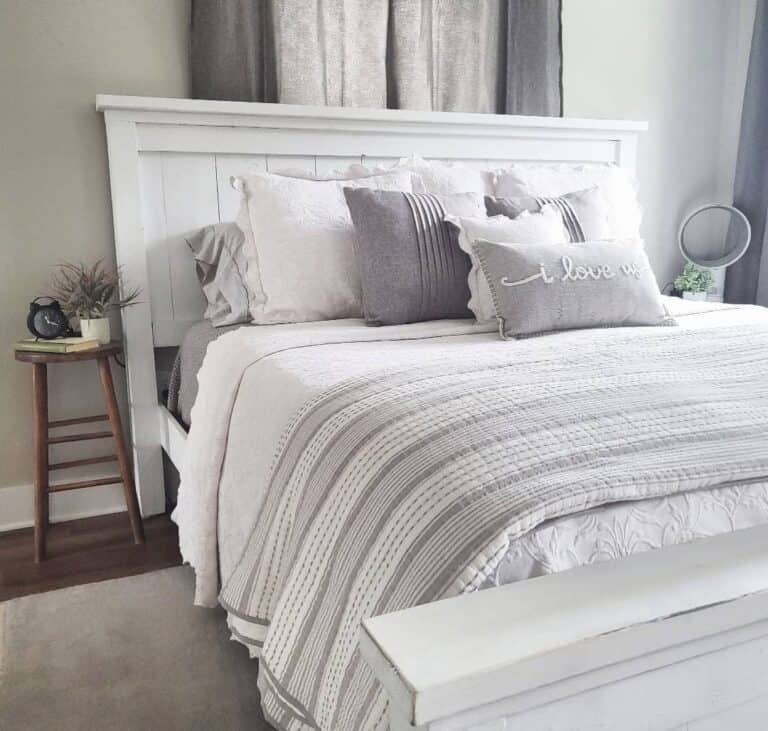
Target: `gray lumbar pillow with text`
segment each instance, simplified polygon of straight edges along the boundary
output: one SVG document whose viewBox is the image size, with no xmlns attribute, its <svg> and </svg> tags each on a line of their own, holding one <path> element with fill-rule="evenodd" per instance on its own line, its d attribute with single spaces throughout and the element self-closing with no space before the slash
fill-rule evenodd
<svg viewBox="0 0 768 731">
<path fill-rule="evenodd" d="M 477 240 L 472 245 L 490 289 L 502 338 L 515 338 L 561 330 L 604 327 L 674 325 L 675 321 L 667 313 L 642 242 L 635 239 L 596 242 L 516 245 Z"/>
</svg>

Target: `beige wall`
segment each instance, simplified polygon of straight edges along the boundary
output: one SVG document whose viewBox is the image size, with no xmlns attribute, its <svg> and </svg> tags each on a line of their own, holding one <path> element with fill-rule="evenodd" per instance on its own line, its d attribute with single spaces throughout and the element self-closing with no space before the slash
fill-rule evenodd
<svg viewBox="0 0 768 731">
<path fill-rule="evenodd" d="M 14 362 L 10 345 L 25 332 L 26 303 L 44 290 L 52 265 L 61 260 L 90 262 L 102 257 L 114 260 L 103 118 L 93 109 L 97 92 L 186 97 L 189 0 L 0 0 L 0 349 L 0 487 L 31 483 L 30 369 Z M 51 415 L 99 413 L 96 373 L 90 364 L 51 368 Z M 79 455 L 95 447 L 84 445 L 67 451 Z"/>
<path fill-rule="evenodd" d="M 564 88 L 564 111 L 567 116 L 648 120 L 650 128 L 640 142 L 638 171 L 641 201 L 644 207 L 643 235 L 661 286 L 673 278 L 683 262 L 677 251 L 676 235 L 683 216 L 699 203 L 730 201 L 738 129 L 755 0 L 563 0 Z"/>
<path fill-rule="evenodd" d="M 13 362 L 9 345 L 23 333 L 27 302 L 45 289 L 51 265 L 62 259 L 88 261 L 113 255 L 105 144 L 102 121 L 92 105 L 97 92 L 165 96 L 187 95 L 188 0 L 0 0 L 0 333 L 0 487 L 29 484 L 31 476 L 29 369 Z M 697 202 L 728 197 L 738 130 L 738 120 L 754 0 L 563 0 L 565 114 L 572 116 L 647 119 L 652 127 L 640 147 L 639 175 L 645 212 L 644 233 L 661 282 L 669 281 L 679 265 L 674 236 L 682 214 Z M 93 413 L 100 406 L 89 366 L 54 368 L 51 377 L 52 415 Z"/>
</svg>

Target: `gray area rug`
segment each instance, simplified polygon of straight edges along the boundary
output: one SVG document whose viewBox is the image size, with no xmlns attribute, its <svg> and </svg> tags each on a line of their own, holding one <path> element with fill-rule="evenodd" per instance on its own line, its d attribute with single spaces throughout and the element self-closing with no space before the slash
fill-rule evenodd
<svg viewBox="0 0 768 731">
<path fill-rule="evenodd" d="M 145 730 L 246 729 L 260 731 L 270 729 L 261 716 L 257 686 L 257 662 L 249 659 L 245 648 L 230 640 L 223 611 L 192 607 L 193 580 L 189 567 L 177 568 L 20 598 L 0 604 L 0 727 L 1 731 L 68 730 Z"/>
</svg>

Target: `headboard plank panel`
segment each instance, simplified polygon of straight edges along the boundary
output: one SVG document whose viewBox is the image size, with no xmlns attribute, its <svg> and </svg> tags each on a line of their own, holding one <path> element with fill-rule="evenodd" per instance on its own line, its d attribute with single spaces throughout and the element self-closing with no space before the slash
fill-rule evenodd
<svg viewBox="0 0 768 731">
<path fill-rule="evenodd" d="M 150 302 L 152 321 L 173 320 L 172 290 L 170 274 L 168 238 L 166 220 L 165 196 L 163 186 L 163 155 L 159 153 L 141 154 L 139 159 L 142 196 L 142 208 L 149 286 L 152 295 Z"/>
<path fill-rule="evenodd" d="M 239 207 L 238 194 L 228 186 L 230 176 L 249 171 L 297 167 L 322 173 L 362 160 L 372 166 L 414 154 L 442 160 L 462 160 L 475 167 L 495 167 L 511 161 L 613 162 L 634 170 L 637 136 L 647 125 L 636 122 L 381 110 L 318 108 L 268 104 L 98 96 L 96 108 L 105 113 L 117 259 L 129 280 L 144 290 L 143 303 L 123 311 L 136 481 L 144 515 L 164 510 L 160 453 L 160 424 L 153 347 L 179 344 L 187 328 L 203 314 L 203 300 L 183 236 L 202 226 L 221 220 L 234 220 Z"/>
<path fill-rule="evenodd" d="M 268 172 L 276 173 L 287 170 L 305 170 L 313 175 L 316 173 L 316 156 L 307 154 L 300 155 L 286 154 L 275 154 L 271 152 L 266 155 L 266 163 Z"/>
<path fill-rule="evenodd" d="M 328 156 L 320 155 L 315 158 L 315 166 L 316 174 L 320 176 L 329 174 L 336 170 L 343 170 L 352 165 L 359 165 L 362 163 L 363 155 L 351 156 Z"/>
<path fill-rule="evenodd" d="M 173 320 L 197 320 L 204 310 L 204 299 L 194 271 L 193 259 L 184 238 L 195 230 L 219 221 L 219 208 L 215 157 L 210 154 L 167 154 L 163 156 L 163 180 L 169 269 L 171 281 Z"/>
</svg>

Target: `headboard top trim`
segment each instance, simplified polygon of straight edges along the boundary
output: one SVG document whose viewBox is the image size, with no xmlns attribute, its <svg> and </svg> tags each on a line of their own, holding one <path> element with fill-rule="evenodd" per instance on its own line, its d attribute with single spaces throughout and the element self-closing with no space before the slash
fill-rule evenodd
<svg viewBox="0 0 768 731">
<path fill-rule="evenodd" d="M 96 111 L 120 113 L 120 118 L 149 121 L 151 113 L 160 117 L 170 114 L 176 115 L 176 124 L 185 115 L 200 116 L 194 123 L 205 124 L 222 124 L 221 120 L 205 119 L 206 115 L 260 119 L 266 118 L 288 120 L 315 120 L 318 126 L 330 120 L 396 123 L 469 125 L 486 127 L 579 130 L 599 132 L 639 132 L 647 130 L 648 122 L 636 121 L 469 113 L 339 107 L 316 107 L 299 105 L 230 101 L 159 98 L 99 94 L 96 98 Z"/>
</svg>

